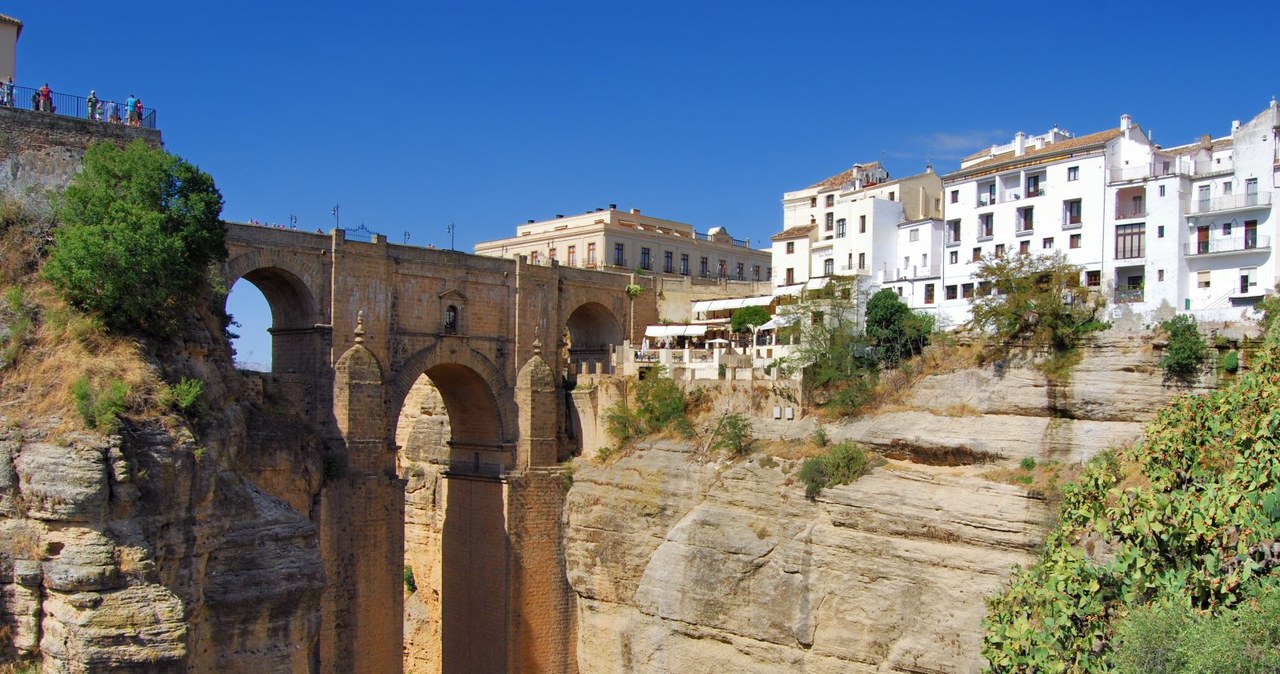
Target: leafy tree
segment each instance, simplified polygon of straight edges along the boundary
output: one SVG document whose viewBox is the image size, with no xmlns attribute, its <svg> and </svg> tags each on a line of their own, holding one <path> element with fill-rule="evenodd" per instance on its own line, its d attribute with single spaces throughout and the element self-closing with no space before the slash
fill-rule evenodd
<svg viewBox="0 0 1280 674">
<path fill-rule="evenodd" d="M 737 333 L 746 332 L 757 326 L 761 325 L 767 322 L 771 317 L 767 309 L 760 306 L 748 306 L 735 310 L 731 317 L 731 327 L 732 331 Z"/>
<path fill-rule="evenodd" d="M 1168 344 L 1159 362 L 1166 377 L 1188 385 L 1193 384 L 1198 378 L 1209 355 L 1208 347 L 1198 329 L 1195 319 L 1187 315 L 1181 314 L 1161 323 L 1161 328 L 1168 334 Z"/>
<path fill-rule="evenodd" d="M 723 417 L 715 433 L 716 438 L 713 444 L 713 448 L 725 450 L 736 456 L 742 456 L 748 453 L 752 444 L 752 425 L 749 418 L 742 414 L 732 414 Z"/>
<path fill-rule="evenodd" d="M 224 226 L 219 217 L 224 202 L 211 177 L 180 158 L 138 141 L 124 148 L 105 142 L 93 144 L 85 154 L 83 171 L 68 185 L 58 214 L 63 225 L 56 232 L 56 244 L 42 271 L 69 303 L 81 309 L 99 313 L 107 327 L 117 331 L 137 330 L 160 337 L 173 336 L 192 305 L 209 264 L 225 258 Z"/>
<path fill-rule="evenodd" d="M 1071 264 L 1060 251 L 1052 255 L 1038 256 L 1019 254 L 1000 258 L 984 256 L 975 275 L 981 292 L 976 293 L 971 305 L 974 326 L 980 329 L 989 329 L 1005 340 L 1022 340 L 1034 347 L 1051 348 L 1060 352 L 1073 349 L 1083 334 L 1105 326 L 1096 319 L 1104 301 L 1080 284 L 1081 267 Z"/>
<path fill-rule="evenodd" d="M 843 382 L 864 375 L 874 368 L 859 321 L 858 291 L 856 279 L 833 278 L 827 287 L 803 297 L 797 302 L 783 306 L 780 313 L 790 325 L 782 331 L 784 337 L 798 338 L 798 345 L 791 358 L 806 370 L 806 385 L 813 387 L 822 387 L 832 383 Z"/>
<path fill-rule="evenodd" d="M 933 317 L 914 312 L 899 298 L 896 292 L 886 288 L 875 293 L 866 304 L 865 333 L 879 346 L 879 356 L 884 363 L 892 365 L 921 352 L 933 328 Z"/>
</svg>

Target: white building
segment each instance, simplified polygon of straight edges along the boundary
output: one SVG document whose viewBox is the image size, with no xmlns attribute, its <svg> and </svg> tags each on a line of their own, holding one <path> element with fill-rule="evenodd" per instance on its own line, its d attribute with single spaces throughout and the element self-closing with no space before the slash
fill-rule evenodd
<svg viewBox="0 0 1280 674">
<path fill-rule="evenodd" d="M 929 168 L 923 174 L 895 180 L 876 162 L 864 165 L 858 165 L 809 187 L 783 194 L 783 231 L 771 237 L 776 285 L 781 288 L 805 283 L 812 279 L 834 276 L 859 275 L 873 278 L 873 283 L 886 285 L 902 281 L 901 288 L 910 288 L 936 270 L 941 238 L 934 236 L 922 236 L 919 227 L 911 227 L 899 232 L 900 225 L 941 219 L 941 179 Z M 916 237 L 906 263 L 899 266 L 899 236 Z"/>
<path fill-rule="evenodd" d="M 942 310 L 952 325 L 967 321 L 969 301 L 976 289 L 975 274 L 980 257 L 1060 252 L 1084 270 L 1082 282 L 1108 297 L 1114 319 L 1131 313 L 1150 323 L 1179 311 L 1190 312 L 1202 320 L 1221 321 L 1245 318 L 1250 307 L 1275 286 L 1277 269 L 1271 247 L 1277 221 L 1272 197 L 1279 159 L 1276 137 L 1280 112 L 1274 103 L 1248 124 L 1234 123 L 1231 136 L 1165 149 L 1156 144 L 1125 114 L 1118 128 L 1076 138 L 1058 128 L 1031 138 L 1020 132 L 1009 145 L 992 147 L 962 160 L 960 170 L 943 177 L 945 207 Z"/>
</svg>

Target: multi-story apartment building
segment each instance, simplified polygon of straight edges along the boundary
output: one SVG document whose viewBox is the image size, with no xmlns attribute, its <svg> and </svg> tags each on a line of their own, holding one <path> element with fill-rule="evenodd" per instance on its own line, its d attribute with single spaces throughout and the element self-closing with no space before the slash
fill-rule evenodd
<svg viewBox="0 0 1280 674">
<path fill-rule="evenodd" d="M 697 232 L 691 225 L 644 215 L 637 209 L 622 212 L 611 203 L 608 209 L 598 209 L 582 214 L 538 222 L 532 220 L 518 227 L 514 237 L 480 243 L 475 246 L 475 254 L 500 257 L 524 255 L 534 264 L 549 264 L 552 259 L 559 264 L 574 267 L 635 271 L 709 279 L 722 279 L 740 281 L 768 281 L 771 277 L 771 251 L 750 248 L 749 241 L 733 238 L 726 229 L 717 226 L 706 233 Z"/>
<path fill-rule="evenodd" d="M 862 275 L 881 283 L 901 283 L 904 288 L 913 287 L 932 273 L 936 277 L 940 239 L 934 235 L 921 236 L 921 232 L 935 226 L 922 224 L 941 217 L 941 179 L 929 168 L 925 173 L 895 180 L 877 162 L 853 167 L 807 188 L 783 194 L 783 231 L 772 237 L 775 286 L 799 285 L 812 279 L 841 275 Z M 899 236 L 909 239 L 912 246 L 906 262 L 899 266 Z M 905 223 L 917 223 L 912 226 L 899 230 Z"/>
<path fill-rule="evenodd" d="M 944 177 L 944 248 L 941 314 L 953 325 L 968 320 L 968 300 L 976 291 L 975 273 L 982 256 L 1063 252 L 1069 261 L 1084 268 L 1082 282 L 1108 297 L 1114 317 L 1135 313 L 1149 322 L 1177 311 L 1191 312 L 1203 320 L 1237 320 L 1275 284 L 1277 268 L 1270 248 L 1276 221 L 1272 199 L 1277 169 L 1276 130 L 1280 115 L 1274 104 L 1246 125 L 1233 124 L 1232 136 L 1166 149 L 1157 145 L 1125 114 L 1118 128 L 1076 138 L 1058 128 L 1032 138 L 1019 133 L 1009 145 L 992 147 L 962 160 L 961 169 Z"/>
</svg>

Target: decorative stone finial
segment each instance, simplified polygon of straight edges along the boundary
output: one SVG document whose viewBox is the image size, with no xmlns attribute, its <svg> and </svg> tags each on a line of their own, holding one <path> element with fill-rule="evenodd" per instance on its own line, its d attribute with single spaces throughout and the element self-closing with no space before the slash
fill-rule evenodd
<svg viewBox="0 0 1280 674">
<path fill-rule="evenodd" d="M 364 336 L 365 332 L 363 324 L 363 310 L 359 310 L 357 316 L 357 324 L 354 331 L 355 337 L 355 343 L 360 344 L 364 343 Z"/>
<path fill-rule="evenodd" d="M 534 356 L 540 356 L 542 350 L 540 337 L 535 337 L 533 344 L 533 352 Z"/>
</svg>

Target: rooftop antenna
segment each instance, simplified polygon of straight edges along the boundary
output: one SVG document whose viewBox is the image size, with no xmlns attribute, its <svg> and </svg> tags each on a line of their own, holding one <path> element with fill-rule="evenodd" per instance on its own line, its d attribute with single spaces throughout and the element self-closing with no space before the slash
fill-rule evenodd
<svg viewBox="0 0 1280 674">
<path fill-rule="evenodd" d="M 332 209 L 332 213 L 335 218 L 335 229 L 340 229 L 340 218 L 339 214 L 340 208 L 340 204 L 335 204 Z"/>
<path fill-rule="evenodd" d="M 455 250 L 454 244 L 455 224 L 451 222 L 447 227 L 447 231 L 450 236 L 450 251 Z"/>
</svg>

